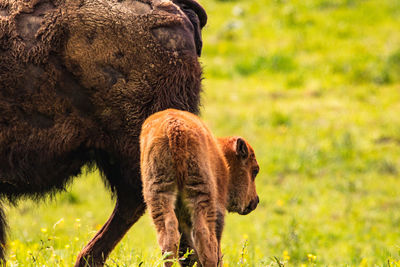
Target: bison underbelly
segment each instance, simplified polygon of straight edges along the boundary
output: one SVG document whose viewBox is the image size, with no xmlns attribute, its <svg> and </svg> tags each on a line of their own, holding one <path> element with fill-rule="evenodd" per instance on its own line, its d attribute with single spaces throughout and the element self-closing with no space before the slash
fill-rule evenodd
<svg viewBox="0 0 400 267">
<path fill-rule="evenodd" d="M 81 171 L 83 165 L 87 163 L 89 159 L 87 151 L 80 148 L 73 151 L 45 160 L 41 157 L 43 152 L 36 154 L 31 151 L 24 151 L 28 153 L 21 157 L 18 157 L 18 161 L 11 163 L 11 165 L 18 164 L 15 166 L 7 166 L 3 163 L 0 167 L 0 197 L 4 196 L 12 200 L 16 199 L 22 195 L 31 196 L 41 196 L 64 189 L 69 179 L 78 175 Z"/>
</svg>

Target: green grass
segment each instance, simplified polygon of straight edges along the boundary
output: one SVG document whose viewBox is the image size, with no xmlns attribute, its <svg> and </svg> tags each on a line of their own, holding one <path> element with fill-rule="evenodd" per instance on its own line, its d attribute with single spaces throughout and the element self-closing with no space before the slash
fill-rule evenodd
<svg viewBox="0 0 400 267">
<path fill-rule="evenodd" d="M 227 218 L 222 242 L 225 266 L 278 266 L 280 261 L 289 266 L 400 266 L 400 119 L 400 0 L 262 0 L 230 1 L 202 0 L 210 20 L 203 36 L 205 42 L 202 60 L 205 73 L 202 116 L 217 135 L 243 135 L 255 148 L 261 169 L 256 182 L 261 201 L 257 210 L 246 216 L 230 214 Z M 28 201 L 8 210 L 11 228 L 9 255 L 9 266 L 71 266 L 80 250 L 110 215 L 113 204 L 96 172 L 78 178 L 68 193 L 63 193 L 51 202 L 36 204 Z M 111 266 L 154 266 L 162 261 L 154 232 L 147 213 L 131 230 L 111 255 L 107 263 Z"/>
</svg>

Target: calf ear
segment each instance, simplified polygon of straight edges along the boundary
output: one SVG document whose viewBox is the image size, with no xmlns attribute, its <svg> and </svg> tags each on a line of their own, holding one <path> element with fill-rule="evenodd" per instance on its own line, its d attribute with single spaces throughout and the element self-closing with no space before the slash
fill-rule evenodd
<svg viewBox="0 0 400 267">
<path fill-rule="evenodd" d="M 247 145 L 245 141 L 241 138 L 237 138 L 236 143 L 236 155 L 237 155 L 243 159 L 247 159 L 249 154 Z"/>
</svg>

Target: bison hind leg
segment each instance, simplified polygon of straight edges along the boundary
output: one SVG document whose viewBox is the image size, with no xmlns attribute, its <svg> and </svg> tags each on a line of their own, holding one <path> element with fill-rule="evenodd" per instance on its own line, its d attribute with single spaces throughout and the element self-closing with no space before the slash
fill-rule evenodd
<svg viewBox="0 0 400 267">
<path fill-rule="evenodd" d="M 0 266 L 5 266 L 5 251 L 6 233 L 6 228 L 7 228 L 5 219 L 5 215 L 2 208 L 1 203 L 0 204 Z"/>
</svg>

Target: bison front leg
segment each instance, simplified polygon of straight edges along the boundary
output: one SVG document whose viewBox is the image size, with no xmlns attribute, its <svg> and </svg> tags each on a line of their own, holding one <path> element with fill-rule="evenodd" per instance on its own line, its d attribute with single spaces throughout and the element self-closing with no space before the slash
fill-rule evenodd
<svg viewBox="0 0 400 267">
<path fill-rule="evenodd" d="M 1 202 L 0 203 L 0 267 L 6 266 L 5 256 L 5 252 L 6 234 L 6 225 L 5 216 L 2 209 Z"/>
<path fill-rule="evenodd" d="M 103 266 L 108 256 L 117 244 L 136 221 L 144 214 L 145 206 L 142 196 L 142 194 L 140 190 L 129 191 L 129 193 L 124 190 L 124 192 L 117 192 L 117 201 L 113 213 L 105 224 L 80 253 L 75 264 L 75 267 L 93 266 Z"/>
</svg>

